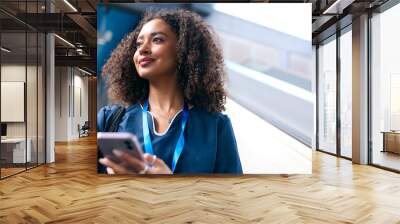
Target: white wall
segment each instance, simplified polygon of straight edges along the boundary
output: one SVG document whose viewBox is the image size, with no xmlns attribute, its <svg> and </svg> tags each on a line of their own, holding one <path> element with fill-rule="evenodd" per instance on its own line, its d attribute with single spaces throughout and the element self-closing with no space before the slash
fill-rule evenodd
<svg viewBox="0 0 400 224">
<path fill-rule="evenodd" d="M 85 121 L 88 121 L 88 78 L 86 77 L 80 76 L 84 74 L 80 72 L 81 71 L 75 69 L 74 72 L 74 84 L 73 82 L 74 88 L 73 96 L 74 102 L 74 107 L 73 109 L 75 113 L 73 113 L 72 126 L 72 133 L 71 131 L 72 136 L 78 136 L 78 130 L 77 128 L 78 124 L 83 125 Z"/>
<path fill-rule="evenodd" d="M 25 78 L 27 70 L 28 74 L 28 81 L 30 86 L 36 86 L 36 80 L 31 80 L 30 75 L 32 74 L 36 74 L 36 66 L 29 66 L 25 67 L 25 65 L 15 64 L 7 64 L 1 66 L 1 81 L 6 81 L 15 82 L 13 81 L 22 82 L 26 82 Z M 30 133 L 33 133 L 33 130 L 36 130 L 36 121 L 37 117 L 36 112 L 36 105 L 37 107 L 36 98 L 36 88 L 27 88 L 27 104 L 32 108 L 27 108 L 27 118 L 29 123 L 28 126 L 28 138 Z M 25 137 L 25 130 L 26 122 L 7 122 L 7 137 Z M 1 108 L 1 110 L 7 110 L 7 108 Z M 34 124 L 32 123 L 34 120 Z"/>
<path fill-rule="evenodd" d="M 26 82 L 25 78 L 26 72 L 25 68 L 26 70 L 25 63 L 24 65 L 16 64 L 10 64 L 6 65 L 2 65 L 1 68 L 1 81 L 11 81 Z M 24 122 L 7 122 L 7 133 L 8 137 L 24 137 L 25 135 L 25 126 Z M 7 108 L 1 108 L 1 110 L 7 110 Z M 28 70 L 32 70 L 31 69 L 28 65 Z"/>
<path fill-rule="evenodd" d="M 24 122 L 24 110 L 25 94 L 24 96 L 25 90 L 25 82 L 8 82 L 2 81 L 1 84 L 1 122 Z"/>
<path fill-rule="evenodd" d="M 79 138 L 78 137 L 78 124 L 83 125 L 88 119 L 88 78 L 83 76 L 84 74 L 75 68 L 69 67 L 56 67 L 56 78 L 55 109 L 55 120 L 56 126 L 55 141 L 67 141 Z M 80 112 L 80 105 L 82 111 Z"/>
<path fill-rule="evenodd" d="M 42 72 L 42 67 L 39 65 L 38 67 L 30 65 L 26 66 L 23 64 L 14 63 L 12 64 L 3 64 L 1 67 L 1 78 L 2 82 L 24 82 L 26 85 L 26 107 L 24 99 L 22 105 L 19 109 L 13 109 L 15 110 L 19 110 L 23 117 L 26 111 L 26 120 L 21 122 L 7 122 L 7 137 L 12 138 L 24 138 L 25 134 L 29 140 L 31 149 L 32 161 L 35 162 L 38 157 L 40 163 L 44 163 L 44 147 L 45 143 L 44 134 L 45 134 L 44 127 L 45 124 L 43 108 L 44 110 L 44 92 L 45 94 L 43 79 L 44 75 Z M 12 113 L 16 113 L 11 107 L 1 107 L 2 112 Z M 24 94 L 24 89 L 18 90 L 20 94 Z M 2 99 L 10 97 L 6 95 L 2 95 Z M 4 89 L 2 89 L 2 94 L 4 94 Z"/>
<path fill-rule="evenodd" d="M 68 67 L 56 67 L 55 70 L 55 108 L 55 141 L 67 141 L 67 133 L 68 133 L 67 129 L 68 107 L 68 102 L 69 98 L 68 93 L 68 87 L 69 83 L 68 78 Z"/>
</svg>

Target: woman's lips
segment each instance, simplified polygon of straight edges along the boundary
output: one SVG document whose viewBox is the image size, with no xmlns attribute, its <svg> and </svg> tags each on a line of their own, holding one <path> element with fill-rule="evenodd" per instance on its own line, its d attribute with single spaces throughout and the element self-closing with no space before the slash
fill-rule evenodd
<svg viewBox="0 0 400 224">
<path fill-rule="evenodd" d="M 139 60 L 139 65 L 142 67 L 144 67 L 150 64 L 156 60 L 150 58 L 147 58 Z"/>
</svg>

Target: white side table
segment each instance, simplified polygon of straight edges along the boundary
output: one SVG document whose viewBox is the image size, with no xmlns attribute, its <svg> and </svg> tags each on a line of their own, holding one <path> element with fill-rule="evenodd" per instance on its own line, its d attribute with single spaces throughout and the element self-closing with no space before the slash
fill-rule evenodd
<svg viewBox="0 0 400 224">
<path fill-rule="evenodd" d="M 27 138 L 27 146 L 26 155 L 25 152 L 25 138 L 6 138 L 8 139 L 3 139 L 1 140 L 1 144 L 9 144 L 14 145 L 13 150 L 13 163 L 20 163 L 31 162 L 31 155 L 32 157 L 31 150 L 32 142 L 30 138 Z M 26 161 L 24 160 L 27 159 Z"/>
</svg>

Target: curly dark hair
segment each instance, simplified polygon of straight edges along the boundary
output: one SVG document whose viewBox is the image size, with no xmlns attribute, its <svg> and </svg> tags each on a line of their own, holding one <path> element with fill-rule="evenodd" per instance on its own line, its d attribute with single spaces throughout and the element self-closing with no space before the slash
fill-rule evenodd
<svg viewBox="0 0 400 224">
<path fill-rule="evenodd" d="M 111 98 L 125 104 L 130 104 L 140 102 L 144 100 L 148 97 L 149 85 L 148 80 L 143 79 L 139 76 L 132 60 L 134 54 L 137 49 L 136 44 L 136 40 L 144 24 L 154 19 L 161 19 L 166 22 L 177 36 L 177 69 L 178 73 L 177 77 L 178 85 L 182 90 L 185 101 L 190 105 L 211 112 L 220 112 L 225 110 L 226 93 L 224 89 L 225 74 L 222 50 L 212 29 L 198 14 L 187 10 L 179 9 L 162 9 L 157 11 L 151 10 L 146 12 L 143 18 L 134 30 L 126 36 L 114 50 L 107 62 L 103 67 L 102 74 L 106 78 L 108 86 L 108 93 Z"/>
</svg>

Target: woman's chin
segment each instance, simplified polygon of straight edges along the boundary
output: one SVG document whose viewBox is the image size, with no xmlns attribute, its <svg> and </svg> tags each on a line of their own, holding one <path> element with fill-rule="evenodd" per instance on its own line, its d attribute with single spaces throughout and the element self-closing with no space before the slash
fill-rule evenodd
<svg viewBox="0 0 400 224">
<path fill-rule="evenodd" d="M 155 76 L 154 75 L 154 74 L 150 72 L 142 72 L 138 73 L 138 74 L 140 78 L 149 80 L 150 79 Z"/>
</svg>

